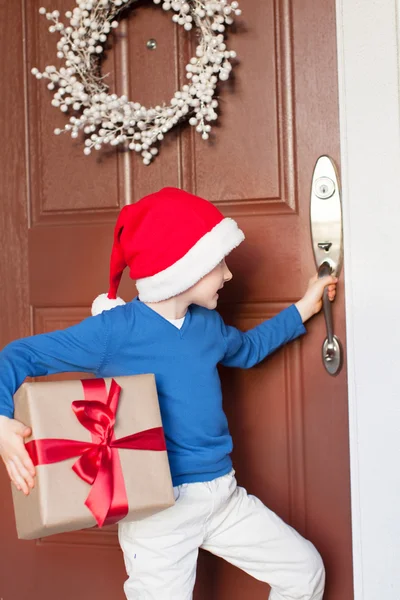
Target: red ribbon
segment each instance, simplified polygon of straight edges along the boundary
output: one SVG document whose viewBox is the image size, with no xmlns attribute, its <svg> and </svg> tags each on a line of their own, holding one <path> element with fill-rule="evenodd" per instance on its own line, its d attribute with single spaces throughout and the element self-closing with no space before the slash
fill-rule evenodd
<svg viewBox="0 0 400 600">
<path fill-rule="evenodd" d="M 73 457 L 80 456 L 72 468 L 78 476 L 92 486 L 85 504 L 92 512 L 99 527 L 117 522 L 128 514 L 128 502 L 118 449 L 165 451 L 166 447 L 162 426 L 146 430 L 115 440 L 114 428 L 121 387 L 112 379 L 108 395 L 104 379 L 94 379 L 92 380 L 82 380 L 85 400 L 73 401 L 72 408 L 79 422 L 91 432 L 92 443 L 66 439 L 44 439 L 27 442 L 25 446 L 35 466 L 41 464 L 49 464 L 59 462 Z"/>
</svg>

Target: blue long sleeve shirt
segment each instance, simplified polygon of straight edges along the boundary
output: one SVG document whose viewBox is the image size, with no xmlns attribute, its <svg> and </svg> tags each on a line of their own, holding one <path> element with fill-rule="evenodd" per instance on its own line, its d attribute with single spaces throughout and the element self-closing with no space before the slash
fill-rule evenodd
<svg viewBox="0 0 400 600">
<path fill-rule="evenodd" d="M 179 329 L 136 298 L 127 304 L 88 318 L 76 325 L 66 329 L 21 339 L 11 343 L 0 353 L 0 415 L 13 416 L 13 395 L 27 376 L 41 376 L 64 372 L 92 372 L 97 377 L 107 377 L 151 373 L 155 374 L 157 388 L 171 471 L 174 485 L 185 483 L 207 481 L 228 473 L 232 467 L 231 459 L 232 441 L 222 403 L 221 386 L 217 368 L 218 363 L 231 367 L 250 368 L 285 343 L 294 339 L 306 331 L 298 311 L 294 305 L 245 333 L 226 325 L 218 313 L 195 305 L 189 307 L 183 326 Z"/>
</svg>

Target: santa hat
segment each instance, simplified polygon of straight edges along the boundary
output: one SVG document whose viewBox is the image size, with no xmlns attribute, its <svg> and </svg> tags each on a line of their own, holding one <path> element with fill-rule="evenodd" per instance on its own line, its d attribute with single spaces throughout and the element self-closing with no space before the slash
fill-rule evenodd
<svg viewBox="0 0 400 600">
<path fill-rule="evenodd" d="M 146 302 L 156 302 L 168 299 L 185 291 L 194 285 L 217 266 L 221 260 L 243 241 L 244 235 L 233 219 L 224 217 L 216 207 L 208 201 L 179 189 L 169 187 L 147 196 L 134 204 L 125 206 L 121 211 L 116 224 L 110 266 L 110 280 L 108 294 L 103 294 L 96 298 L 92 306 L 92 314 L 99 314 L 103 311 L 125 303 L 122 299 L 117 297 L 117 291 L 124 268 L 129 267 L 131 278 L 135 280 L 140 300 Z"/>
</svg>

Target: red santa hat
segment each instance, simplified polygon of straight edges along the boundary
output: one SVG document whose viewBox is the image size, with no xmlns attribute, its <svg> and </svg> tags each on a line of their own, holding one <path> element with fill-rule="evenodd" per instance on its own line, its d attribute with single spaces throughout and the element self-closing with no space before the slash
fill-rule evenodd
<svg viewBox="0 0 400 600">
<path fill-rule="evenodd" d="M 146 302 L 156 302 L 168 299 L 185 291 L 194 285 L 217 266 L 221 260 L 243 241 L 244 235 L 233 219 L 224 217 L 220 211 L 210 202 L 180 189 L 169 187 L 147 196 L 134 204 L 125 206 L 121 211 L 116 224 L 110 266 L 110 278 L 108 294 L 103 294 L 96 298 L 92 306 L 92 314 L 99 314 L 103 311 L 125 303 L 116 295 L 124 268 L 129 267 L 131 278 L 135 280 L 140 300 Z"/>
</svg>

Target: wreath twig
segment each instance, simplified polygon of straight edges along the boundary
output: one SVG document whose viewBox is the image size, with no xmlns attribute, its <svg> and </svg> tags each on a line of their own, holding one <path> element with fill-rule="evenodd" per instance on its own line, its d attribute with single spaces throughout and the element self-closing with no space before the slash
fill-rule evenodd
<svg viewBox="0 0 400 600">
<path fill-rule="evenodd" d="M 77 138 L 81 129 L 86 135 L 84 154 L 89 155 L 93 149 L 100 150 L 103 145 L 127 145 L 129 149 L 141 154 L 144 164 L 148 165 L 158 152 L 157 143 L 163 139 L 164 135 L 180 121 L 187 120 L 206 141 L 209 137 L 211 122 L 217 119 L 218 101 L 215 96 L 217 83 L 228 79 L 232 68 L 231 62 L 236 56 L 235 52 L 227 49 L 224 39 L 225 27 L 232 24 L 235 16 L 241 14 L 238 1 L 218 0 L 152 0 L 156 4 L 161 4 L 165 11 L 173 10 L 172 20 L 189 31 L 194 27 L 198 36 L 198 42 L 195 55 L 186 67 L 186 76 L 188 83 L 175 93 L 169 103 L 148 108 L 123 96 L 110 93 L 101 70 L 101 58 L 107 38 L 111 31 L 118 27 L 118 17 L 123 10 L 133 4 L 136 0 L 77 0 L 76 7 L 64 14 L 70 25 L 61 22 L 59 10 L 49 12 L 43 7 L 38 11 L 54 24 L 48 26 L 51 33 L 57 32 L 61 35 L 57 47 L 57 57 L 63 60 L 63 65 L 57 68 L 53 65 L 46 66 L 43 72 L 33 67 L 32 72 L 37 78 L 50 80 L 46 87 L 55 92 L 51 104 L 69 115 L 69 121 L 63 129 L 55 129 L 54 133 L 70 132 L 72 138 Z"/>
</svg>

